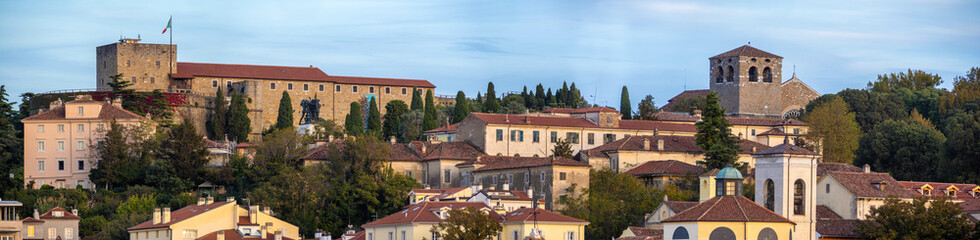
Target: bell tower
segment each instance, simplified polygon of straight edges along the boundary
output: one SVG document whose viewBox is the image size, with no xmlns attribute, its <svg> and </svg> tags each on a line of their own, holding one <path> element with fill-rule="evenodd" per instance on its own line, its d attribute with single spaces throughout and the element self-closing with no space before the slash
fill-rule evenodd
<svg viewBox="0 0 980 240">
<path fill-rule="evenodd" d="M 709 66 L 710 78 L 709 82 L 710 90 L 718 93 L 721 106 L 726 109 L 726 114 L 744 116 L 780 116 L 782 109 L 781 74 L 782 57 L 747 45 L 729 51 L 709 58 Z"/>
<path fill-rule="evenodd" d="M 815 240 L 816 206 L 816 174 L 819 155 L 811 151 L 790 144 L 787 137 L 782 144 L 756 153 L 752 155 L 755 160 L 756 168 L 755 202 L 763 207 L 791 220 L 797 224 L 791 239 L 806 240 Z"/>
</svg>

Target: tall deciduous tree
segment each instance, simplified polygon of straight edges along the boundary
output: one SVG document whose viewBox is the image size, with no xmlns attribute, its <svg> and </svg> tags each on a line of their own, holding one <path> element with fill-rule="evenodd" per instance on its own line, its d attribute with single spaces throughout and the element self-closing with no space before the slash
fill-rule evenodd
<svg viewBox="0 0 980 240">
<path fill-rule="evenodd" d="M 941 100 L 940 112 L 944 114 L 948 114 L 953 112 L 960 106 L 966 103 L 980 98 L 980 67 L 973 67 L 967 72 L 966 76 L 958 76 L 954 79 L 953 90 L 947 94 L 944 95 Z"/>
<path fill-rule="evenodd" d="M 492 218 L 489 212 L 485 213 L 478 209 L 468 207 L 459 209 L 452 209 L 448 211 L 448 217 L 442 222 L 433 227 L 430 231 L 434 234 L 445 240 L 491 239 L 499 234 L 503 230 L 502 226 L 496 219 Z"/>
<path fill-rule="evenodd" d="M 631 105 L 629 97 L 629 94 L 626 86 L 623 86 L 621 94 L 620 112 L 622 116 L 622 119 L 627 120 L 632 119 L 632 112 Z"/>
<path fill-rule="evenodd" d="M 648 120 L 656 120 L 654 115 L 660 111 L 656 106 L 653 95 L 646 95 L 644 99 L 642 99 L 638 105 L 638 112 L 636 117 L 635 115 L 635 119 Z"/>
<path fill-rule="evenodd" d="M 381 136 L 382 127 L 381 120 L 381 116 L 378 104 L 376 101 L 376 98 L 371 98 L 369 102 L 369 106 L 367 122 L 367 127 L 366 132 L 372 135 L 376 136 L 380 138 Z"/>
<path fill-rule="evenodd" d="M 251 121 L 248 115 L 249 111 L 246 105 L 246 100 L 244 95 L 240 94 L 233 94 L 231 104 L 228 115 L 228 131 L 229 139 L 238 142 L 247 142 L 249 133 L 251 132 Z"/>
<path fill-rule="evenodd" d="M 833 97 L 832 99 L 818 106 L 808 113 L 804 119 L 809 128 L 805 136 L 808 145 L 815 146 L 815 150 L 821 151 L 825 162 L 852 163 L 858 146 L 858 142 L 861 132 L 859 127 L 855 120 L 855 114 L 850 111 L 846 102 L 838 97 Z"/>
<path fill-rule="evenodd" d="M 288 92 L 284 90 L 279 104 L 278 110 L 277 121 L 273 128 L 279 129 L 283 129 L 288 128 L 293 126 L 293 113 L 292 102 Z"/>
<path fill-rule="evenodd" d="M 351 103 L 349 112 L 346 116 L 345 121 L 345 129 L 346 133 L 351 135 L 358 136 L 362 135 L 364 132 L 364 123 L 363 116 L 361 112 L 361 105 L 356 101 Z"/>
<path fill-rule="evenodd" d="M 617 172 L 608 168 L 600 170 L 590 170 L 589 186 L 571 186 L 566 190 L 574 194 L 558 199 L 558 203 L 566 206 L 560 212 L 565 215 L 589 221 L 591 223 L 585 226 L 585 239 L 609 239 L 617 237 L 629 226 L 635 226 L 642 225 L 645 214 L 653 211 L 660 203 L 662 196 L 655 193 L 636 178 L 628 174 Z"/>
<path fill-rule="evenodd" d="M 908 69 L 907 73 L 903 72 L 879 75 L 877 81 L 868 83 L 868 89 L 877 92 L 890 92 L 900 88 L 904 88 L 912 90 L 921 90 L 927 88 L 932 88 L 942 83 L 942 79 L 938 75 L 925 72 L 921 70 L 914 70 Z"/>
<path fill-rule="evenodd" d="M 725 117 L 724 109 L 719 104 L 719 98 L 715 92 L 710 92 L 706 98 L 706 107 L 703 111 L 702 120 L 696 123 L 697 132 L 696 135 L 696 144 L 705 151 L 705 160 L 698 163 L 709 169 L 720 169 L 734 164 L 738 158 L 737 153 L 740 149 L 737 144 L 737 141 L 730 131 L 731 125 Z"/>
<path fill-rule="evenodd" d="M 980 100 L 973 100 L 972 103 L 968 103 L 960 106 L 973 105 L 973 109 L 962 107 L 946 119 L 945 131 L 945 136 L 948 138 L 943 147 L 943 153 L 944 157 L 939 165 L 939 174 L 945 181 L 969 183 L 980 183 L 980 143 L 980 109 Z"/>
<path fill-rule="evenodd" d="M 501 108 L 501 104 L 499 99 L 498 99 L 494 88 L 494 84 L 491 82 L 488 83 L 487 91 L 484 97 L 485 97 L 483 108 L 483 112 L 490 113 L 495 113 L 500 112 Z"/>
<path fill-rule="evenodd" d="M 384 116 L 384 120 L 382 128 L 384 133 L 382 135 L 384 139 L 389 139 L 392 137 L 397 137 L 405 115 L 410 112 L 409 107 L 403 101 L 399 100 L 392 100 L 387 103 L 385 107 L 386 109 L 386 113 Z"/>
<path fill-rule="evenodd" d="M 221 140 L 225 139 L 226 132 L 227 132 L 228 102 L 225 98 L 222 90 L 220 86 L 219 86 L 216 92 L 215 100 L 213 102 L 214 106 L 214 110 L 211 116 L 210 127 L 211 127 L 210 131 L 212 134 L 212 138 Z"/>
<path fill-rule="evenodd" d="M 866 220 L 857 222 L 855 232 L 863 239 L 977 239 L 980 235 L 980 227 L 975 226 L 976 222 L 972 221 L 970 217 L 962 212 L 962 207 L 946 198 L 931 199 L 922 197 L 909 202 L 893 198 L 886 199 L 884 205 L 876 208 L 872 208 Z"/>
<path fill-rule="evenodd" d="M 456 123 L 460 122 L 464 119 L 470 114 L 470 110 L 468 101 L 465 95 L 462 91 L 458 91 L 455 102 L 456 102 L 454 107 L 452 123 Z"/>
<path fill-rule="evenodd" d="M 848 103 L 850 110 L 854 112 L 856 120 L 861 128 L 863 132 L 870 132 L 875 125 L 890 119 L 896 119 L 903 120 L 907 118 L 908 113 L 904 111 L 904 107 L 902 101 L 893 95 L 885 93 L 876 92 L 872 92 L 865 90 L 846 89 L 835 94 Z"/>
<path fill-rule="evenodd" d="M 417 88 L 413 88 L 412 98 L 410 108 L 412 111 L 419 110 L 424 110 L 424 104 L 423 99 L 421 93 Z"/>
<path fill-rule="evenodd" d="M 937 162 L 939 162 L 939 152 L 946 138 L 938 130 L 915 121 L 905 120 L 888 120 L 877 125 L 869 132 L 863 135 L 859 141 L 860 145 L 856 153 L 855 165 L 860 166 L 866 164 L 879 171 L 888 172 L 897 179 L 912 181 L 930 181 L 935 179 Z"/>
<path fill-rule="evenodd" d="M 423 131 L 425 131 L 433 129 L 438 128 L 439 123 L 437 110 L 437 106 L 435 105 L 432 90 L 427 90 L 425 98 L 425 108 L 423 118 Z"/>
</svg>

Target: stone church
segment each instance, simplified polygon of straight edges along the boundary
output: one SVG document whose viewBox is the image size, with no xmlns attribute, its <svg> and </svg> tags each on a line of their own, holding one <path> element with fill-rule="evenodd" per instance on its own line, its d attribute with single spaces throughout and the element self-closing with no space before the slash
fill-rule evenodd
<svg viewBox="0 0 980 240">
<path fill-rule="evenodd" d="M 737 48 L 709 58 L 710 90 L 688 90 L 672 98 L 662 109 L 666 109 L 677 100 L 690 97 L 705 96 L 710 92 L 718 93 L 721 106 L 726 109 L 726 113 L 733 116 L 772 117 L 784 117 L 799 114 L 799 110 L 805 107 L 807 103 L 821 95 L 795 76 L 795 72 L 789 80 L 782 81 L 782 57 L 747 45 Z"/>
</svg>

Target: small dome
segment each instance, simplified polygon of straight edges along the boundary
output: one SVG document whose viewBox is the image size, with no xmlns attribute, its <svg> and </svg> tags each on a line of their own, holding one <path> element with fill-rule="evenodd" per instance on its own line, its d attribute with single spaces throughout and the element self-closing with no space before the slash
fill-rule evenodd
<svg viewBox="0 0 980 240">
<path fill-rule="evenodd" d="M 733 167 L 729 166 L 724 168 L 720 170 L 716 176 L 716 179 L 743 179 L 743 177 L 739 170 Z"/>
</svg>

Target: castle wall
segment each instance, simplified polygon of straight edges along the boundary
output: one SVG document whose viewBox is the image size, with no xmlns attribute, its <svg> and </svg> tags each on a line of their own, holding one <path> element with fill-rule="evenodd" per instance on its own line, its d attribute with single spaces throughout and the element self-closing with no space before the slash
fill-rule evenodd
<svg viewBox="0 0 980 240">
<path fill-rule="evenodd" d="M 102 46 L 96 48 L 96 86 L 99 91 L 111 90 L 108 85 L 112 80 L 108 77 L 120 73 L 124 74 L 122 80 L 134 82 L 132 89 L 149 92 L 155 89 L 167 90 L 170 85 L 169 76 L 171 63 L 174 67 L 172 71 L 176 72 L 176 46 L 164 44 L 149 44 L 139 43 L 139 39 L 124 39 L 119 42 Z"/>
</svg>

